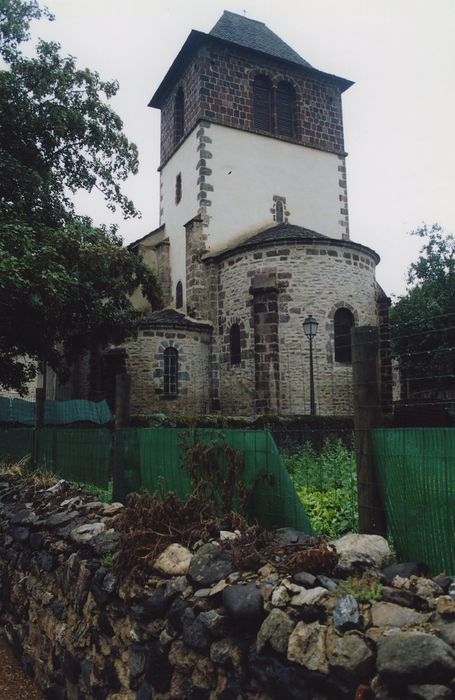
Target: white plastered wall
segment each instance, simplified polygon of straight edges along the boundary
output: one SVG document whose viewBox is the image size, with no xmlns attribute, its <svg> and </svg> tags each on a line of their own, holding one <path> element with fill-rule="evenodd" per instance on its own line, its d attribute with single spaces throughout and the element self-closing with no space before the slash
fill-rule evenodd
<svg viewBox="0 0 455 700">
<path fill-rule="evenodd" d="M 340 195 L 344 192 L 340 187 L 339 159 L 337 155 L 268 137 L 218 125 L 211 124 L 206 130 L 212 142 L 206 145 L 212 156 L 205 163 L 213 172 L 205 178 L 214 189 L 206 194 L 211 204 L 207 208 L 209 223 L 207 231 L 210 251 L 217 251 L 275 224 L 271 210 L 274 204 L 273 196 L 285 197 L 289 223 L 299 225 L 334 238 L 341 238 L 344 230 L 340 223 Z M 174 291 L 177 281 L 182 280 L 185 288 L 185 237 L 184 224 L 198 213 L 198 171 L 196 167 L 200 157 L 196 135 L 197 126 L 162 169 L 162 223 L 166 223 L 166 232 L 170 239 L 170 253 L 172 285 Z M 179 204 L 175 205 L 175 183 L 178 172 L 182 174 L 182 198 Z"/>
</svg>

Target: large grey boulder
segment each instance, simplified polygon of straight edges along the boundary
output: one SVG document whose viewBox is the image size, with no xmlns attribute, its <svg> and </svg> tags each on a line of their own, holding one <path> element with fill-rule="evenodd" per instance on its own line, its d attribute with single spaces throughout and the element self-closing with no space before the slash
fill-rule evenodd
<svg viewBox="0 0 455 700">
<path fill-rule="evenodd" d="M 415 684 L 424 683 L 430 679 L 436 684 L 449 682 L 455 674 L 455 654 L 448 644 L 441 639 L 427 633 L 415 631 L 401 632 L 385 635 L 378 640 L 377 647 L 377 672 L 386 679 L 394 680 L 409 681 Z"/>
<path fill-rule="evenodd" d="M 360 573 L 370 568 L 374 568 L 380 570 L 394 561 L 394 555 L 386 539 L 378 535 L 358 534 L 352 532 L 333 542 L 333 543 L 340 557 L 335 572 L 339 575 L 347 575 Z"/>
<path fill-rule="evenodd" d="M 222 548 L 218 543 L 207 543 L 199 548 L 192 558 L 187 574 L 188 578 L 193 585 L 199 588 L 207 587 L 225 578 L 234 571 L 233 559 L 230 551 Z"/>
</svg>

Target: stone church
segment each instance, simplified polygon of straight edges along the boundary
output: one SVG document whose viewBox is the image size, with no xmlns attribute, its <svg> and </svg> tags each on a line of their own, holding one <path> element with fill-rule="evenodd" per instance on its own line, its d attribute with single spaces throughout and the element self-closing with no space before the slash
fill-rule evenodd
<svg viewBox="0 0 455 700">
<path fill-rule="evenodd" d="M 160 226 L 129 246 L 158 272 L 164 293 L 164 309 L 153 312 L 138 291 L 133 302 L 143 313 L 137 338 L 106 353 L 104 361 L 108 376 L 125 370 L 131 375 L 131 411 L 140 413 L 195 414 L 219 413 L 250 416 L 260 414 L 344 414 L 352 412 L 350 329 L 355 325 L 379 325 L 387 320 L 388 300 L 374 279 L 379 257 L 372 249 L 350 240 L 341 96 L 353 82 L 314 68 L 261 22 L 226 11 L 208 34 L 193 29 L 149 103 L 161 112 Z M 310 316 L 319 324 L 312 342 L 313 380 L 311 393 L 309 343 L 302 324 Z"/>
</svg>

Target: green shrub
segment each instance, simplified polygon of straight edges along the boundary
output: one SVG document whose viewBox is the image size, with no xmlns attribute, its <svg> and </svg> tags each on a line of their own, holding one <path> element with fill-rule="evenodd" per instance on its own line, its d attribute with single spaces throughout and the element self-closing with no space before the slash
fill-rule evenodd
<svg viewBox="0 0 455 700">
<path fill-rule="evenodd" d="M 309 442 L 305 443 L 299 453 L 284 457 L 284 461 L 314 529 L 315 533 L 334 538 L 358 529 L 358 521 L 356 475 L 356 467 L 354 453 L 345 446 L 341 440 L 326 440 L 319 454 Z"/>
</svg>

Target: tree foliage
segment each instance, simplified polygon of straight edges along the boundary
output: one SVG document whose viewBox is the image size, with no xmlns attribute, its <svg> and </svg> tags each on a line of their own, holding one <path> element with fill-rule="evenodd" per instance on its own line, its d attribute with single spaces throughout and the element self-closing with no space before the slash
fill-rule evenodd
<svg viewBox="0 0 455 700">
<path fill-rule="evenodd" d="M 455 239 L 453 235 L 445 231 L 436 223 L 429 227 L 424 225 L 411 233 L 425 240 L 416 263 L 411 264 L 408 273 L 408 281 L 409 289 L 406 295 L 400 298 L 391 310 L 392 347 L 399 364 L 402 386 L 408 398 L 423 396 L 434 398 L 444 398 L 455 385 Z"/>
<path fill-rule="evenodd" d="M 160 303 L 160 289 L 155 275 L 130 251 L 122 247 L 121 240 L 114 229 L 93 228 L 89 219 L 76 216 L 70 195 L 78 190 L 101 190 L 109 208 L 119 207 L 125 217 L 138 215 L 134 205 L 121 191 L 121 184 L 129 174 L 138 172 L 137 148 L 123 135 L 121 119 L 107 103 L 118 91 L 118 83 L 102 81 L 96 72 L 78 68 L 74 57 L 60 55 L 60 46 L 53 42 L 38 42 L 35 55 L 29 59 L 20 54 L 21 43 L 28 39 L 30 20 L 51 15 L 34 0 L 0 0 L 0 53 L 5 63 L 0 78 L 0 385 L 23 390 L 27 381 L 34 375 L 37 362 L 45 362 L 63 375 L 69 363 L 92 343 L 117 343 L 134 334 L 137 317 L 128 297 L 139 284 L 154 307 Z"/>
</svg>

